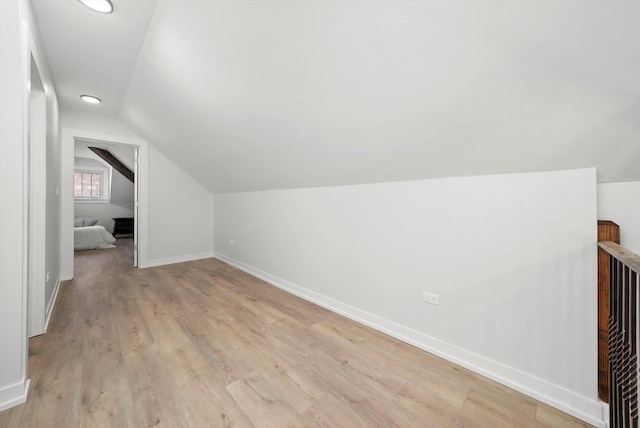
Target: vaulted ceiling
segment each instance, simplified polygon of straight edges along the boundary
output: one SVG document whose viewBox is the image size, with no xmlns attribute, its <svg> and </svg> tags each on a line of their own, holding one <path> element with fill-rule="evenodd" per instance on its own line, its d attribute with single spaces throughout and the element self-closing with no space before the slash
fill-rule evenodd
<svg viewBox="0 0 640 428">
<path fill-rule="evenodd" d="M 597 167 L 599 181 L 640 180 L 640 2 L 632 1 L 308 1 L 113 0 L 115 12 L 106 16 L 89 11 L 76 0 L 32 0 L 50 67 L 62 107 L 115 116 L 213 192 L 224 192 L 348 184 L 480 174 Z M 80 105 L 79 94 L 90 92 L 106 101 L 98 107 Z"/>
</svg>

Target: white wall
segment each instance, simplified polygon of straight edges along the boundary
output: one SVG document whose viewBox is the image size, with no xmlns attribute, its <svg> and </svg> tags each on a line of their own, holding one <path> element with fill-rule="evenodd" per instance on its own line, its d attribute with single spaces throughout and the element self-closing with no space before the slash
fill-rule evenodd
<svg viewBox="0 0 640 428">
<path fill-rule="evenodd" d="M 620 237 L 621 245 L 637 254 L 640 254 L 640 181 L 630 182 L 600 183 L 597 188 L 598 192 L 598 220 L 611 220 L 620 226 Z"/>
<path fill-rule="evenodd" d="M 50 273 L 49 279 L 46 283 L 45 301 L 46 305 L 46 320 L 50 318 L 58 288 L 61 280 L 60 273 L 60 265 L 61 261 L 60 250 L 60 161 L 61 148 L 60 143 L 60 134 L 59 111 L 56 95 L 50 85 L 47 92 L 47 126 L 46 163 L 47 167 L 46 178 L 46 271 Z M 44 77 L 49 77 L 47 72 Z"/>
<path fill-rule="evenodd" d="M 131 131 L 115 119 L 70 111 L 62 110 L 61 118 L 62 132 L 62 178 L 63 182 L 62 219 L 62 270 L 65 277 L 69 278 L 73 277 L 73 226 L 74 206 L 72 194 L 72 182 L 74 147 L 74 137 L 141 146 L 139 178 L 141 185 L 139 192 L 140 209 L 138 223 L 139 229 L 140 267 L 147 267 L 213 256 L 213 195 L 146 142 L 135 137 Z"/>
<path fill-rule="evenodd" d="M 150 229 L 149 250 L 149 265 L 157 265 L 209 257 L 213 257 L 214 239 L 214 199 L 212 194 L 158 151 L 150 147 L 149 192 L 149 225 Z"/>
<path fill-rule="evenodd" d="M 59 110 L 57 97 L 45 55 L 39 30 L 29 2 L 21 2 L 23 17 L 28 23 L 30 36 L 28 46 L 29 55 L 33 58 L 30 74 L 37 73 L 43 90 L 45 94 L 44 107 L 44 130 L 34 127 L 34 117 L 29 117 L 30 149 L 32 155 L 37 152 L 36 157 L 44 160 L 44 164 L 31 164 L 31 178 L 36 183 L 41 173 L 44 178 L 43 184 L 37 184 L 33 197 L 45 199 L 41 203 L 34 201 L 31 215 L 36 216 L 36 222 L 40 221 L 44 228 L 44 234 L 38 235 L 36 226 L 32 232 L 38 241 L 34 246 L 43 248 L 42 254 L 44 258 L 42 272 L 37 271 L 40 262 L 35 262 L 36 270 L 29 270 L 34 277 L 30 292 L 29 309 L 31 322 L 30 335 L 44 333 L 52 312 L 60 282 L 60 191 L 60 135 Z M 37 144 L 38 139 L 34 139 L 35 131 L 44 132 L 44 145 Z M 45 172 L 32 171 L 43 167 Z M 40 207 L 44 208 L 42 212 L 38 211 Z M 34 81 L 32 75 L 29 80 Z"/>
<path fill-rule="evenodd" d="M 60 113 L 61 126 L 73 128 L 81 124 L 81 128 L 90 130 L 93 132 L 120 136 L 130 138 L 138 138 L 140 137 L 116 119 L 110 117 L 90 114 L 64 108 Z"/>
<path fill-rule="evenodd" d="M 602 409 L 597 400 L 596 330 L 596 169 L 401 182 L 352 186 L 224 194 L 215 195 L 215 249 L 218 257 L 304 297 L 464 365 L 591 422 L 601 424 Z M 432 306 L 421 301 L 422 290 L 439 294 L 440 306 Z"/>
<path fill-rule="evenodd" d="M 26 377 L 27 353 L 27 307 L 28 237 L 37 235 L 28 229 L 29 217 L 35 218 L 44 229 L 36 244 L 45 248 L 40 254 L 45 260 L 37 260 L 49 274 L 49 279 L 42 277 L 34 278 L 33 295 L 38 302 L 38 307 L 31 306 L 30 311 L 39 310 L 39 320 L 45 321 L 50 315 L 60 278 L 59 223 L 60 208 L 58 190 L 60 166 L 59 114 L 56 95 L 43 52 L 42 45 L 30 2 L 22 0 L 0 1 L 0 103 L 0 411 L 23 402 L 26 398 L 29 382 Z M 38 167 L 46 170 L 37 172 L 40 179 L 36 194 L 37 207 L 29 209 L 29 162 L 29 136 L 30 125 L 37 115 L 31 116 L 28 104 L 42 98 L 29 95 L 28 84 L 31 80 L 31 56 L 37 67 L 40 79 L 32 80 L 40 85 L 37 89 L 44 92 L 41 112 L 45 128 L 40 128 L 43 138 L 30 148 L 37 158 L 44 161 Z"/>
<path fill-rule="evenodd" d="M 25 400 L 28 384 L 26 377 L 26 273 L 24 269 L 26 261 L 26 248 L 23 241 L 26 211 L 23 202 L 24 171 L 23 154 L 23 143 L 26 112 L 25 86 L 26 82 L 23 70 L 25 56 L 23 50 L 25 41 L 21 34 L 20 7 L 18 0 L 0 1 L 0 85 L 0 158 L 0 411 Z"/>
</svg>

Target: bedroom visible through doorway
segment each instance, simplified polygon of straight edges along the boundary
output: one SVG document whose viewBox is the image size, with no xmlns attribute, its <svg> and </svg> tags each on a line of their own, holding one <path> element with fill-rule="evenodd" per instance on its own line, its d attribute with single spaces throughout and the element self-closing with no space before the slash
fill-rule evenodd
<svg viewBox="0 0 640 428">
<path fill-rule="evenodd" d="M 137 172 L 138 146 L 85 139 L 75 138 L 73 185 L 74 215 L 74 252 L 90 250 L 104 250 L 116 247 L 124 247 L 131 250 L 133 266 L 138 267 L 137 236 Z"/>
</svg>

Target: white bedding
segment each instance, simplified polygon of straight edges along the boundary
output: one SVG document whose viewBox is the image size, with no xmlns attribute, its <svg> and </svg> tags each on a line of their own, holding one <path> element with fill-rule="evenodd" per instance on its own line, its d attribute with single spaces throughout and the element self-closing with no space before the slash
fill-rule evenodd
<svg viewBox="0 0 640 428">
<path fill-rule="evenodd" d="M 107 231 L 103 226 L 97 225 L 92 226 L 80 227 L 74 227 L 74 249 L 77 250 L 100 249 L 113 248 L 116 241 L 112 234 Z"/>
</svg>

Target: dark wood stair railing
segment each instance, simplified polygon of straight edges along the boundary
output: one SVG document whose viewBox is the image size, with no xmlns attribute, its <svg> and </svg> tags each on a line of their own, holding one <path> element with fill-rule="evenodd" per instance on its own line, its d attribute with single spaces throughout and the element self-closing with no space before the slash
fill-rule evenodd
<svg viewBox="0 0 640 428">
<path fill-rule="evenodd" d="M 608 348 L 609 304 L 610 276 L 610 264 L 608 252 L 600 248 L 598 250 L 598 386 L 599 398 L 605 402 L 609 403 L 609 374 Z M 612 241 L 620 245 L 620 229 L 618 225 L 611 221 L 599 220 L 597 234 L 598 241 Z"/>
<path fill-rule="evenodd" d="M 638 340 L 638 277 L 640 273 L 640 256 L 629 251 L 612 241 L 600 241 L 598 245 L 606 254 L 609 264 L 609 279 L 608 352 L 608 384 L 610 428 L 625 427 L 638 427 Z"/>
</svg>

